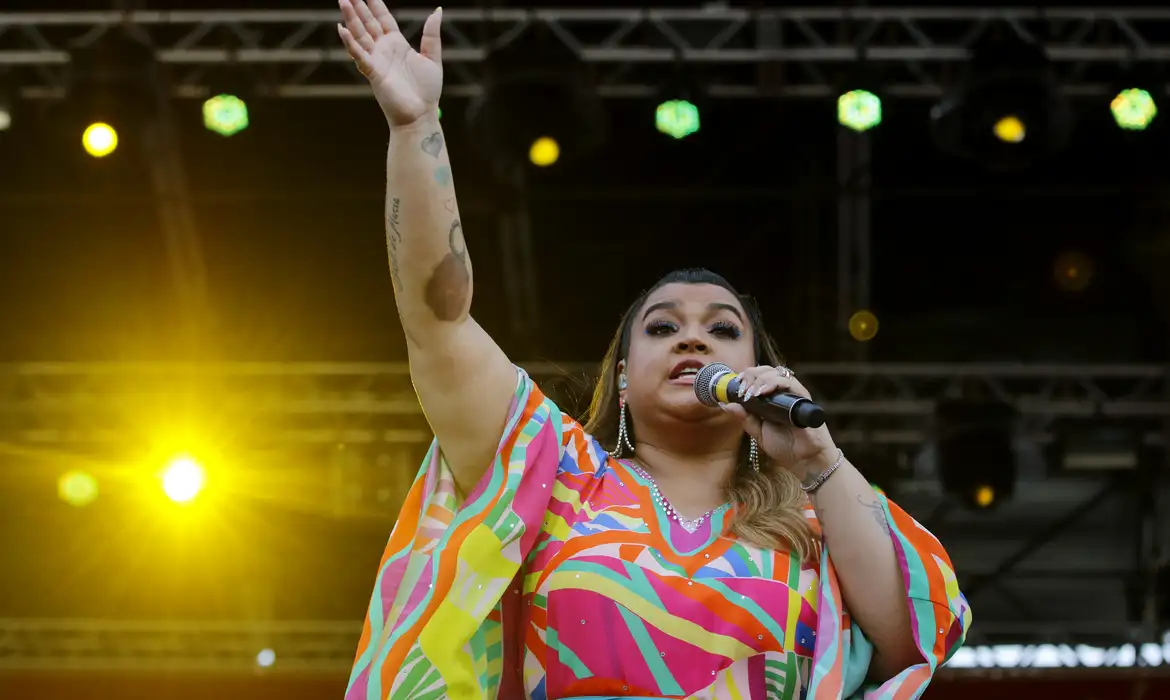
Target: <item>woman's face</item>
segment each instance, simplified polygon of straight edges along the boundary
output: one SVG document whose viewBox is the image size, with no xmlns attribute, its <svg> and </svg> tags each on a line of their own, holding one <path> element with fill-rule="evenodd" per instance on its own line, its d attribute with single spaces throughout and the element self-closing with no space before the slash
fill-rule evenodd
<svg viewBox="0 0 1170 700">
<path fill-rule="evenodd" d="M 726 364 L 737 372 L 756 365 L 754 338 L 743 307 L 734 294 L 719 285 L 671 283 L 654 290 L 636 315 L 630 328 L 629 352 L 622 367 L 627 377 L 626 399 L 631 413 L 644 420 L 656 413 L 678 419 L 707 419 L 726 414 L 702 405 L 695 396 L 693 386 L 696 372 L 705 365 L 715 362 Z"/>
</svg>

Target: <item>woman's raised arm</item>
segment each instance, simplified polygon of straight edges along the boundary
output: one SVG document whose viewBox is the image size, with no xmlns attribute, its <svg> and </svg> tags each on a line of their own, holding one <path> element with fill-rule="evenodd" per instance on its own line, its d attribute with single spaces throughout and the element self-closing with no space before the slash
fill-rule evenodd
<svg viewBox="0 0 1170 700">
<path fill-rule="evenodd" d="M 338 27 L 341 38 L 370 85 L 390 125 L 385 218 L 390 269 L 398 310 L 407 340 L 412 380 L 424 411 L 459 486 L 466 492 L 473 488 L 494 458 L 518 380 L 515 368 L 494 341 L 469 315 L 473 286 L 472 267 L 459 214 L 449 156 L 437 113 L 443 78 L 440 34 L 441 10 L 437 10 L 425 21 L 420 51 L 413 50 L 382 0 L 339 0 L 345 24 Z"/>
</svg>

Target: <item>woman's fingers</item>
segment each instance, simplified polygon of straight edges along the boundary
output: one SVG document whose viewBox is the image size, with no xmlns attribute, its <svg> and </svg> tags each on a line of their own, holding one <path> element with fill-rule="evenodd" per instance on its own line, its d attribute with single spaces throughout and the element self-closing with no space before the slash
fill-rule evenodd
<svg viewBox="0 0 1170 700">
<path fill-rule="evenodd" d="M 348 28 L 338 23 L 338 32 L 349 54 L 355 61 L 359 69 L 364 75 L 368 75 L 370 69 L 368 56 L 368 52 L 359 42 Z"/>
<path fill-rule="evenodd" d="M 428 17 L 424 24 L 420 46 L 421 54 L 436 63 L 441 65 L 441 29 L 442 9 L 438 8 Z"/>
<path fill-rule="evenodd" d="M 400 30 L 394 17 L 382 0 L 369 0 L 368 5 L 370 12 L 377 21 L 385 34 L 399 33 Z"/>
<path fill-rule="evenodd" d="M 342 12 L 344 23 L 344 27 L 352 38 L 363 50 L 363 54 L 367 54 L 374 49 L 374 39 L 369 34 L 364 24 L 358 15 L 351 0 L 339 0 L 339 6 Z M 351 49 L 351 55 L 356 59 L 358 58 Z"/>
<path fill-rule="evenodd" d="M 367 32 L 374 41 L 384 33 L 380 22 L 374 17 L 369 8 L 363 0 L 350 0 L 350 1 Z"/>
</svg>

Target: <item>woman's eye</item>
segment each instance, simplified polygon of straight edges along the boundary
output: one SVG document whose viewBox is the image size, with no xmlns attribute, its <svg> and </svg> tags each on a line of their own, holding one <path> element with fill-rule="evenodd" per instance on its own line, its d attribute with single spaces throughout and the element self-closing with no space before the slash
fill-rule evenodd
<svg viewBox="0 0 1170 700">
<path fill-rule="evenodd" d="M 718 336 L 733 339 L 740 337 L 741 331 L 735 324 L 725 321 L 721 321 L 713 324 L 710 329 L 711 333 Z"/>
<path fill-rule="evenodd" d="M 658 335 L 664 335 L 675 331 L 676 329 L 675 324 L 663 320 L 651 322 L 646 329 L 646 333 L 653 336 Z"/>
</svg>

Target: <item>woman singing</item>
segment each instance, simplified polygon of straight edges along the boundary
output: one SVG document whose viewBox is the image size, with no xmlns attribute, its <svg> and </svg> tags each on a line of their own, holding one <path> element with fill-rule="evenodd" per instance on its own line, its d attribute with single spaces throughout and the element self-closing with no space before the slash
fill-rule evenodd
<svg viewBox="0 0 1170 700">
<path fill-rule="evenodd" d="M 807 391 L 781 361 L 753 303 L 715 273 L 687 270 L 668 275 L 630 305 L 608 350 L 585 426 L 562 413 L 469 315 L 473 278 L 437 108 L 441 90 L 440 9 L 426 19 L 419 53 L 411 49 L 382 0 L 339 0 L 345 21 L 338 33 L 370 84 L 391 128 L 385 213 L 391 276 L 407 340 L 412 379 L 436 439 L 404 505 L 381 562 L 346 699 L 424 698 L 549 699 L 596 697 L 760 699 L 914 698 L 922 693 L 935 671 L 962 643 L 971 618 L 945 550 L 933 536 L 872 487 L 835 444 L 827 427 L 802 430 L 761 422 L 736 405 L 708 408 L 694 397 L 694 371 L 716 361 L 741 371 L 748 396 Z"/>
</svg>

